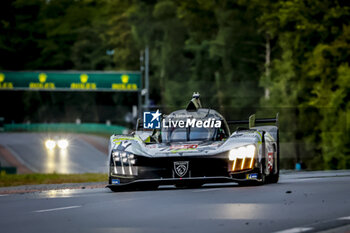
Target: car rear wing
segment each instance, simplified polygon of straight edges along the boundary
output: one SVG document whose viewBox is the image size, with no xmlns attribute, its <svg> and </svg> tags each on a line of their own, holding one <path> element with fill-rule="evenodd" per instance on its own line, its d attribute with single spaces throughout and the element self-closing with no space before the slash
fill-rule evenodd
<svg viewBox="0 0 350 233">
<path fill-rule="evenodd" d="M 227 121 L 227 124 L 232 125 L 239 125 L 248 124 L 249 126 L 249 128 L 255 127 L 256 124 L 260 124 L 275 123 L 275 124 L 278 128 L 279 124 L 279 113 L 277 113 L 276 116 L 276 118 L 266 118 L 256 119 L 254 114 L 249 117 L 249 120 L 237 120 Z"/>
</svg>

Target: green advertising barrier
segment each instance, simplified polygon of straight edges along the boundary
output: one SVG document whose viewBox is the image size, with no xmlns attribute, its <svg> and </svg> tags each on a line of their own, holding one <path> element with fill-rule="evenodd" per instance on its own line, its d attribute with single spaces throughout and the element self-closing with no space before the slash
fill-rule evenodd
<svg viewBox="0 0 350 233">
<path fill-rule="evenodd" d="M 60 72 L 59 71 L 55 72 L 48 71 L 22 72 L 0 71 L 0 90 L 31 90 L 62 91 L 77 91 L 81 90 L 86 91 L 138 91 L 141 87 L 141 72 L 84 72 L 80 71 Z"/>
<path fill-rule="evenodd" d="M 4 132 L 24 132 L 22 131 L 29 132 L 61 132 L 84 133 L 89 133 L 108 134 L 112 135 L 113 134 L 120 134 L 124 133 L 128 128 L 121 126 L 101 124 L 91 123 L 76 124 L 72 123 L 56 123 L 48 124 L 35 123 L 31 124 L 4 124 Z"/>
</svg>

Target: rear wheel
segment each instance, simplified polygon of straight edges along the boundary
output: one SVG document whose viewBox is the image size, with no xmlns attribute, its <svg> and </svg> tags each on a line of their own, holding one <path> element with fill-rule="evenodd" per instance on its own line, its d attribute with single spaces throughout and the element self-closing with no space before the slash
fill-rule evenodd
<svg viewBox="0 0 350 233">
<path fill-rule="evenodd" d="M 277 183 L 279 179 L 279 169 L 280 171 L 279 166 L 280 159 L 279 142 L 279 134 L 277 130 L 277 148 L 275 148 L 276 152 L 276 158 L 275 156 L 276 162 L 275 164 L 274 162 L 274 169 L 273 167 L 274 174 L 269 175 L 268 178 L 268 183 Z"/>
<path fill-rule="evenodd" d="M 267 183 L 277 183 L 279 179 L 279 169 L 278 164 L 277 166 L 275 165 L 274 164 L 274 168 L 273 170 L 274 174 L 270 174 L 267 178 Z M 277 161 L 277 165 L 278 163 L 278 159 Z"/>
<path fill-rule="evenodd" d="M 260 174 L 261 178 L 260 176 L 260 180 L 257 181 L 258 186 L 259 185 L 262 185 L 266 183 L 266 176 L 264 172 Z"/>
<path fill-rule="evenodd" d="M 278 174 L 274 174 L 270 176 L 269 175 L 268 183 L 277 183 L 279 179 L 279 175 Z"/>
</svg>

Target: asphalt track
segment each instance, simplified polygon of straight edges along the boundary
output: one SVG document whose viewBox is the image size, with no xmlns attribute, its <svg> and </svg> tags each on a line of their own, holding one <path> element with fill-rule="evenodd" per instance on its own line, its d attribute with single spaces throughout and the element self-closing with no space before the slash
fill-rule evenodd
<svg viewBox="0 0 350 233">
<path fill-rule="evenodd" d="M 283 173 L 279 183 L 252 187 L 240 187 L 234 184 L 224 185 L 213 185 L 195 189 L 176 189 L 170 186 L 162 187 L 158 190 L 146 191 L 133 191 L 112 193 L 108 188 L 84 189 L 75 190 L 67 189 L 22 194 L 0 195 L 0 232 L 126 232 L 130 233 L 139 232 L 201 232 L 277 232 L 281 231 L 285 233 L 304 232 L 350 232 L 350 171 L 332 171 L 330 172 L 315 172 Z"/>
<path fill-rule="evenodd" d="M 0 145 L 19 163 L 27 168 L 32 172 L 39 173 L 58 173 L 62 174 L 81 173 L 101 173 L 106 172 L 108 139 L 95 136 L 72 134 L 66 134 L 26 133 L 0 133 Z M 58 148 L 51 150 L 46 149 L 44 145 L 45 140 L 50 138 L 52 139 L 65 138 L 69 139 L 69 146 L 65 151 Z"/>
</svg>

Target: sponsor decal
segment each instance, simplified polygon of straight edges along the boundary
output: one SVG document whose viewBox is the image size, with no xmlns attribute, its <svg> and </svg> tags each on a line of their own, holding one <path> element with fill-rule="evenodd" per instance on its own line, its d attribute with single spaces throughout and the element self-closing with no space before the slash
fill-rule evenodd
<svg viewBox="0 0 350 233">
<path fill-rule="evenodd" d="M 146 145 L 146 147 L 151 149 L 158 148 L 158 145 L 156 144 L 149 144 L 151 145 Z"/>
<path fill-rule="evenodd" d="M 130 141 L 122 141 L 117 147 L 117 149 L 123 151 L 132 144 Z"/>
<path fill-rule="evenodd" d="M 177 161 L 179 162 L 174 162 L 174 170 L 176 174 L 180 177 L 182 177 L 187 173 L 189 165 L 189 162 L 187 161 Z"/>
<path fill-rule="evenodd" d="M 112 179 L 112 184 L 120 184 L 120 180 L 118 179 Z"/>
<path fill-rule="evenodd" d="M 160 118 L 161 114 L 158 109 L 156 112 L 144 112 L 143 121 L 144 121 L 143 126 L 146 129 L 160 129 L 161 127 L 161 122 Z"/>
<path fill-rule="evenodd" d="M 174 145 L 170 146 L 170 150 L 174 150 L 185 149 L 196 149 L 198 146 L 198 144 L 187 144 L 185 145 Z"/>
<path fill-rule="evenodd" d="M 137 90 L 137 84 L 131 83 L 129 83 L 129 81 L 130 77 L 128 75 L 124 74 L 121 77 L 121 79 L 122 83 L 113 83 L 112 85 L 112 89 L 119 90 Z"/>
<path fill-rule="evenodd" d="M 169 147 L 164 147 L 159 150 L 161 151 L 175 153 L 176 153 L 184 151 L 193 151 L 198 149 L 198 144 L 186 144 L 182 145 L 172 145 Z"/>
<path fill-rule="evenodd" d="M 177 153 L 183 151 L 193 150 L 197 149 L 198 145 L 194 144 L 190 145 L 173 145 L 167 150 L 170 151 L 173 153 Z"/>
<path fill-rule="evenodd" d="M 81 83 L 71 83 L 71 84 L 70 88 L 73 89 L 96 89 L 97 87 L 96 83 L 92 83 L 88 82 L 89 76 L 86 74 L 82 74 L 81 73 L 80 78 Z"/>
<path fill-rule="evenodd" d="M 43 89 L 55 89 L 55 84 L 51 82 L 46 82 L 47 80 L 47 75 L 44 73 L 40 73 L 38 76 L 39 83 L 37 82 L 30 82 L 29 84 L 29 88 L 34 89 L 40 88 Z"/>
<path fill-rule="evenodd" d="M 256 173 L 251 173 L 253 174 L 248 174 L 246 175 L 246 179 L 258 179 L 258 174 Z"/>
<path fill-rule="evenodd" d="M 13 83 L 11 82 L 4 82 L 5 80 L 5 74 L 1 73 L 0 74 L 0 89 L 12 89 L 13 87 Z"/>
<path fill-rule="evenodd" d="M 269 171 L 272 171 L 273 167 L 273 152 L 269 152 L 268 155 L 268 167 Z"/>
<path fill-rule="evenodd" d="M 122 137 L 114 138 L 113 141 L 114 142 L 129 140 L 130 141 L 138 141 L 142 142 L 142 140 L 138 137 L 129 137 L 125 136 L 127 137 Z"/>
</svg>

